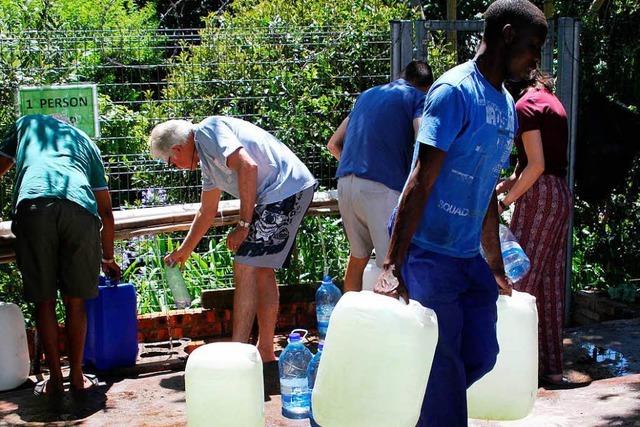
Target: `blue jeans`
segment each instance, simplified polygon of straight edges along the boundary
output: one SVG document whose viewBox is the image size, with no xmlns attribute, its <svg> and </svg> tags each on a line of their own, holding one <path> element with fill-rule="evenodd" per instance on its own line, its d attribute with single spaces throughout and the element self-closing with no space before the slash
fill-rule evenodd
<svg viewBox="0 0 640 427">
<path fill-rule="evenodd" d="M 456 258 L 425 250 L 412 244 L 402 267 L 402 274 L 411 298 L 434 310 L 438 318 L 439 338 L 418 425 L 420 427 L 454 427 L 467 425 L 467 410 L 466 391 L 468 387 L 492 369 L 499 351 L 496 334 L 498 285 L 488 266 L 480 254 L 472 258 Z"/>
</svg>

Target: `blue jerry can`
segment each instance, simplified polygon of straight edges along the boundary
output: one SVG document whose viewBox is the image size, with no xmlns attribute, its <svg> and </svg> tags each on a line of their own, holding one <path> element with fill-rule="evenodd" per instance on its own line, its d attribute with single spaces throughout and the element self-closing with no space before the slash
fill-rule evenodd
<svg viewBox="0 0 640 427">
<path fill-rule="evenodd" d="M 84 362 L 100 371 L 104 371 L 118 367 L 130 367 L 135 365 L 138 351 L 137 332 L 137 311 L 136 292 L 134 286 L 129 283 L 111 285 L 110 281 L 104 277 L 100 275 L 99 294 L 97 298 L 86 301 L 87 321 L 87 332 L 84 353 Z"/>
</svg>

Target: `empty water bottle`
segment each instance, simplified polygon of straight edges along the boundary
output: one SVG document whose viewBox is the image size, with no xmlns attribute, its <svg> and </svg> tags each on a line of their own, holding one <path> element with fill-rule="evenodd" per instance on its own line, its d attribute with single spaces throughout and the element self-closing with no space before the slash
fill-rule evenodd
<svg viewBox="0 0 640 427">
<path fill-rule="evenodd" d="M 165 264 L 165 273 L 167 282 L 170 290 L 173 296 L 174 304 L 176 309 L 183 309 L 189 307 L 192 301 L 181 272 L 177 265 L 169 266 Z"/>
<path fill-rule="evenodd" d="M 313 357 L 309 365 L 307 372 L 308 384 L 310 393 L 312 393 L 316 378 L 324 344 L 321 340 L 318 346 L 318 351 Z M 310 409 L 310 425 L 313 427 L 320 427 L 314 419 L 313 416 L 313 409 L 311 404 Z"/>
<path fill-rule="evenodd" d="M 306 337 L 307 331 L 296 329 L 289 335 L 288 344 L 281 354 L 278 361 L 282 407 L 282 415 L 291 419 L 297 419 L 308 418 L 310 413 L 310 390 L 308 385 L 307 372 L 308 367 L 313 355 L 303 344 L 301 335 L 295 331 L 303 331 Z"/>
<path fill-rule="evenodd" d="M 325 275 L 320 286 L 316 292 L 316 309 L 319 338 L 323 340 L 326 336 L 327 331 L 331 314 L 334 308 L 341 296 L 341 292 L 337 286 L 333 282 L 330 276 Z"/>
<path fill-rule="evenodd" d="M 530 261 L 513 234 L 507 227 L 501 224 L 499 229 L 501 249 L 506 276 L 513 282 L 518 282 L 527 274 L 530 268 Z"/>
</svg>

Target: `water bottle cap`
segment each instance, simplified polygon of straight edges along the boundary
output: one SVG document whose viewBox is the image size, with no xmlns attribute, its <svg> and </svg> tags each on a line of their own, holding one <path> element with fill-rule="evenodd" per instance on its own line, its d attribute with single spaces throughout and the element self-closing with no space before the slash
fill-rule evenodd
<svg viewBox="0 0 640 427">
<path fill-rule="evenodd" d="M 301 340 L 301 336 L 299 333 L 293 332 L 289 334 L 289 342 L 297 342 Z"/>
<path fill-rule="evenodd" d="M 324 275 L 322 282 L 323 283 L 332 283 L 332 277 L 328 275 Z"/>
</svg>

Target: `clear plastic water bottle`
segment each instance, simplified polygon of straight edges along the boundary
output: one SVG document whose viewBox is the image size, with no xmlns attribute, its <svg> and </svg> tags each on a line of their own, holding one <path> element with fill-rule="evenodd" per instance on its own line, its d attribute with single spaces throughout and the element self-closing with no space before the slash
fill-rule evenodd
<svg viewBox="0 0 640 427">
<path fill-rule="evenodd" d="M 318 329 L 319 336 L 323 341 L 326 336 L 328 326 L 331 314 L 334 308 L 341 296 L 341 292 L 337 286 L 333 282 L 330 276 L 325 275 L 320 286 L 316 292 L 316 309 Z"/>
<path fill-rule="evenodd" d="M 309 418 L 310 412 L 310 393 L 307 376 L 307 370 L 313 355 L 303 344 L 301 335 L 295 331 L 303 331 L 306 337 L 307 331 L 296 329 L 290 334 L 288 340 L 288 344 L 281 354 L 278 361 L 282 407 L 282 415 L 291 419 L 298 419 Z"/>
<path fill-rule="evenodd" d="M 307 372 L 308 383 L 310 394 L 312 393 L 316 378 L 324 344 L 322 340 L 318 346 L 318 351 L 313 357 L 309 365 Z M 313 417 L 313 409 L 311 404 L 310 409 L 310 425 L 313 427 L 321 427 L 315 421 Z"/>
<path fill-rule="evenodd" d="M 501 249 L 506 276 L 514 283 L 520 281 L 528 272 L 530 268 L 530 261 L 512 233 L 507 227 L 501 224 L 499 229 Z"/>
<path fill-rule="evenodd" d="M 165 265 L 165 273 L 167 282 L 170 290 L 173 296 L 174 304 L 176 309 L 182 309 L 187 308 L 191 305 L 192 301 L 181 272 L 177 265 L 171 266 Z"/>
</svg>

